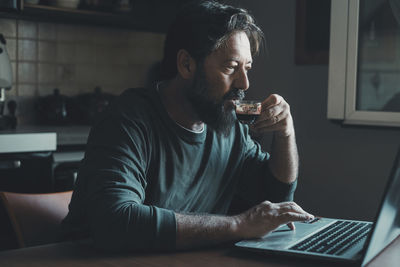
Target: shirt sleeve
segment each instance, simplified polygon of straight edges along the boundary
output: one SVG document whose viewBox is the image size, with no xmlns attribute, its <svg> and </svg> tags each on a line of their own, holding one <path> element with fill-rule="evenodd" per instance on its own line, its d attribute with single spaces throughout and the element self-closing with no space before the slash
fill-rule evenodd
<svg viewBox="0 0 400 267">
<path fill-rule="evenodd" d="M 77 188 L 77 194 L 81 193 L 79 205 L 84 205 L 90 234 L 96 246 L 102 249 L 114 251 L 151 249 L 164 250 L 175 248 L 176 230 L 175 215 L 173 211 L 153 206 L 143 204 L 145 199 L 146 175 L 151 158 L 150 135 L 146 130 L 145 125 L 120 116 L 111 114 L 96 125 L 92 130 L 89 138 L 83 166 L 79 174 Z"/>
<path fill-rule="evenodd" d="M 238 191 L 234 200 L 235 203 L 241 203 L 241 210 L 251 207 L 267 200 L 273 202 L 293 201 L 294 194 L 297 184 L 297 180 L 294 182 L 289 184 L 279 181 L 271 172 L 269 166 L 269 161 L 270 155 L 266 152 L 263 151 L 260 144 L 252 139 L 248 130 L 248 126 L 243 126 L 243 162 L 239 182 Z"/>
</svg>

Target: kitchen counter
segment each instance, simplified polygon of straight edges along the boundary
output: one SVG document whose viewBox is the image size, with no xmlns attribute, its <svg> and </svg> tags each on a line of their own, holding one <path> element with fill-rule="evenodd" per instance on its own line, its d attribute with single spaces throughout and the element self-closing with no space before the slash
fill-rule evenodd
<svg viewBox="0 0 400 267">
<path fill-rule="evenodd" d="M 6 132 L 0 132 L 0 153 L 11 153 L 32 152 L 55 151 L 57 146 L 56 139 L 56 133 L 52 132 L 22 132 L 14 131 L 10 132 L 8 131 Z"/>
<path fill-rule="evenodd" d="M 16 130 L 4 130 L 0 131 L 0 178 L 0 191 L 22 192 L 29 193 L 40 193 L 71 190 L 75 181 L 77 173 L 80 163 L 84 156 L 84 148 L 86 144 L 90 128 L 89 126 L 74 125 L 62 126 L 24 125 L 18 125 Z"/>
<path fill-rule="evenodd" d="M 55 151 L 59 145 L 85 145 L 90 131 L 90 126 L 51 126 L 29 125 L 20 125 L 14 130 L 6 130 L 0 131 L 0 153 L 11 153 L 30 152 L 51 151 Z"/>
<path fill-rule="evenodd" d="M 84 145 L 86 144 L 90 129 L 90 126 L 86 125 L 73 125 L 63 126 L 41 125 L 21 125 L 18 129 L 18 131 L 33 132 L 51 132 L 56 133 L 57 145 Z"/>
</svg>

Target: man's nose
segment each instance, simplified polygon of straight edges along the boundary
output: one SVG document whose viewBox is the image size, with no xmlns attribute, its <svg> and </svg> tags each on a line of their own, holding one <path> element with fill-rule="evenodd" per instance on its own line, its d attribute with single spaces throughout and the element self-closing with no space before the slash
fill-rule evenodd
<svg viewBox="0 0 400 267">
<path fill-rule="evenodd" d="M 237 71 L 237 75 L 235 81 L 235 88 L 242 89 L 240 90 L 246 91 L 249 87 L 249 82 L 246 70 L 242 70 L 238 72 Z"/>
</svg>

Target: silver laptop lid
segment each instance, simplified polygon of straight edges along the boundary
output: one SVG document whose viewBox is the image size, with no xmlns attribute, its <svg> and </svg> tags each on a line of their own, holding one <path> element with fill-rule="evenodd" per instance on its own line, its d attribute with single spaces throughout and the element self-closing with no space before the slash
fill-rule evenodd
<svg viewBox="0 0 400 267">
<path fill-rule="evenodd" d="M 366 252 L 363 259 L 362 266 L 366 264 L 371 260 L 399 235 L 400 235 L 400 163 L 400 147 L 399 147 L 392 171 L 386 186 L 385 192 L 381 204 L 370 238 L 366 244 Z"/>
</svg>

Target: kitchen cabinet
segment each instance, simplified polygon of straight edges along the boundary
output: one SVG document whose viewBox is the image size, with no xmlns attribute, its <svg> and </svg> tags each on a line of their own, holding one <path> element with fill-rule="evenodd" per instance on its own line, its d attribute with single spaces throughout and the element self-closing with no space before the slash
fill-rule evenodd
<svg viewBox="0 0 400 267">
<path fill-rule="evenodd" d="M 85 146 L 89 132 L 89 127 L 85 126 L 56 127 L 30 126 L 19 126 L 16 130 L 0 131 L 0 191 L 24 192 L 29 193 L 41 193 L 59 191 L 71 190 L 75 181 L 78 169 L 83 158 Z"/>
<path fill-rule="evenodd" d="M 26 131 L 0 131 L 0 191 L 29 192 L 47 192 L 52 190 L 51 169 L 52 156 L 51 151 L 56 151 L 56 134 L 52 132 L 27 132 Z"/>
<path fill-rule="evenodd" d="M 0 154 L 0 191 L 2 191 L 32 193 L 42 193 L 51 192 L 53 188 L 52 171 L 52 156 L 51 152 L 30 152 L 28 153 L 12 153 Z"/>
<path fill-rule="evenodd" d="M 73 24 L 84 24 L 124 28 L 144 31 L 157 32 L 167 32 L 168 27 L 180 6 L 186 2 L 183 0 L 139 0 L 131 1 L 131 7 L 129 11 L 117 11 L 113 8 L 106 10 L 102 9 L 98 10 L 88 7 L 83 4 L 88 1 L 82 1 L 77 9 L 67 8 L 63 8 L 46 4 L 50 1 L 41 0 L 38 4 L 29 4 L 21 1 L 19 10 L 15 12 L 4 11 L 0 13 L 0 17 L 4 17 L 38 21 Z"/>
</svg>

